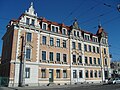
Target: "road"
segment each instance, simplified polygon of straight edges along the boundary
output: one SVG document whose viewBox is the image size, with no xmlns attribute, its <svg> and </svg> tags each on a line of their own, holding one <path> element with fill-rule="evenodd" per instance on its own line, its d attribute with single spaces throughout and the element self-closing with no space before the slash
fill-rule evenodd
<svg viewBox="0 0 120 90">
<path fill-rule="evenodd" d="M 56 88 L 52 89 L 54 88 L 48 89 L 41 89 L 44 90 L 120 90 L 120 84 L 115 84 L 117 85 L 100 85 L 86 86 L 81 86 L 83 87 L 79 86 L 77 87 L 73 87 L 61 88 Z M 38 90 L 39 90 L 39 89 L 38 88 Z"/>
<path fill-rule="evenodd" d="M 57 86 L 53 87 L 55 86 L 51 87 L 47 87 L 43 88 L 39 87 L 34 87 L 30 88 L 32 87 L 26 88 L 14 88 L 4 87 L 0 87 L 0 90 L 120 90 L 120 84 L 115 84 L 117 85 L 90 85 L 82 86 L 78 85 L 66 86 Z"/>
</svg>

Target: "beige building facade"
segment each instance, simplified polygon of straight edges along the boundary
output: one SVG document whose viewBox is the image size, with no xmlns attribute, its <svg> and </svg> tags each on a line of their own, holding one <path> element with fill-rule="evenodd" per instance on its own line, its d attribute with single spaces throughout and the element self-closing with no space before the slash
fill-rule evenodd
<svg viewBox="0 0 120 90">
<path fill-rule="evenodd" d="M 73 25 L 69 26 L 68 26 L 47 20 L 45 18 L 41 17 L 39 18 L 35 12 L 33 7 L 33 3 L 31 3 L 31 5 L 29 9 L 16 20 L 11 20 L 7 26 L 7 30 L 5 34 L 2 39 L 3 39 L 3 47 L 2 52 L 1 63 L 0 67 L 3 69 L 0 69 L 0 76 L 2 77 L 6 77 L 7 85 L 10 86 L 19 86 L 26 85 L 33 86 L 48 85 L 52 83 L 60 85 L 70 84 L 81 83 L 100 83 L 104 81 L 109 77 L 110 61 L 109 55 L 108 38 L 107 34 L 101 26 L 98 27 L 97 35 L 80 29 L 76 20 L 74 21 Z"/>
</svg>

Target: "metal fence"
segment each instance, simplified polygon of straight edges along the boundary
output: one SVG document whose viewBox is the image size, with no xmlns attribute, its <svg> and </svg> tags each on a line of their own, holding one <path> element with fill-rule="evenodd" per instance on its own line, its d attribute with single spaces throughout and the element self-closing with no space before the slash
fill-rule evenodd
<svg viewBox="0 0 120 90">
<path fill-rule="evenodd" d="M 8 86 L 9 78 L 7 77 L 0 77 L 0 86 Z"/>
</svg>

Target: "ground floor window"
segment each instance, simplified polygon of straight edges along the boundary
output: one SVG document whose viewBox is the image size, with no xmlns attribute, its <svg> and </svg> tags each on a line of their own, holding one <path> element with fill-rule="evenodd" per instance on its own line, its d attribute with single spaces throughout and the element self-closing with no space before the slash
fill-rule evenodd
<svg viewBox="0 0 120 90">
<path fill-rule="evenodd" d="M 44 78 L 46 77 L 46 70 L 45 69 L 41 69 L 41 77 Z"/>
<path fill-rule="evenodd" d="M 60 78 L 60 70 L 56 70 L 56 78 Z"/>
<path fill-rule="evenodd" d="M 25 68 L 25 78 L 30 78 L 30 68 Z"/>
<path fill-rule="evenodd" d="M 83 78 L 82 72 L 83 74 L 82 70 L 79 70 L 79 78 Z"/>
<path fill-rule="evenodd" d="M 77 71 L 75 70 L 73 70 L 73 78 L 77 78 Z"/>
<path fill-rule="evenodd" d="M 67 78 L 67 70 L 63 70 L 63 78 Z"/>
<path fill-rule="evenodd" d="M 86 78 L 88 78 L 88 70 L 86 70 L 85 73 Z"/>
</svg>

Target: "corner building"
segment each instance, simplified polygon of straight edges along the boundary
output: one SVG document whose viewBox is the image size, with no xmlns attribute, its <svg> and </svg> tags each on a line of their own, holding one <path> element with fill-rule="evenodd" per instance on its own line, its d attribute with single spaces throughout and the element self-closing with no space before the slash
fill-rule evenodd
<svg viewBox="0 0 120 90">
<path fill-rule="evenodd" d="M 0 71 L 0 75 L 6 82 L 8 87 L 9 86 L 20 86 L 24 85 L 33 86 L 48 85 L 52 83 L 63 85 L 65 84 L 84 83 L 99 83 L 104 81 L 109 77 L 110 61 L 109 55 L 108 38 L 107 34 L 101 26 L 98 27 L 98 30 L 96 34 L 91 33 L 80 29 L 76 20 L 74 21 L 73 25 L 69 26 L 50 21 L 42 17 L 39 18 L 35 12 L 33 7 L 33 3 L 31 3 L 31 5 L 29 9 L 24 13 L 16 20 L 11 20 L 7 26 L 7 30 L 5 34 L 2 39 L 3 41 L 2 55 L 1 60 Z"/>
</svg>

